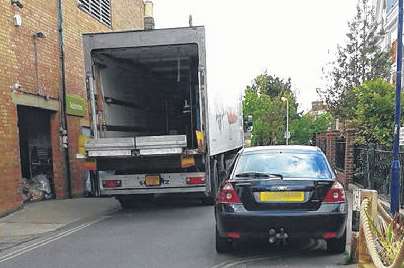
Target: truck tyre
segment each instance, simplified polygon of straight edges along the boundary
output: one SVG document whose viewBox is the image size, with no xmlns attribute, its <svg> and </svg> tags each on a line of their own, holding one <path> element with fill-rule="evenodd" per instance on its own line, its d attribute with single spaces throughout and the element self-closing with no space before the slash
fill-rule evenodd
<svg viewBox="0 0 404 268">
<path fill-rule="evenodd" d="M 124 209 L 130 209 L 138 207 L 141 207 L 144 203 L 149 202 L 154 198 L 154 194 L 145 194 L 143 195 L 137 195 L 122 197 L 116 197 L 116 198 L 120 203 L 121 207 Z"/>
<path fill-rule="evenodd" d="M 122 209 L 129 209 L 134 208 L 134 204 L 132 200 L 131 199 L 123 198 L 117 198 L 117 200 L 118 200 L 120 204 Z"/>
<path fill-rule="evenodd" d="M 211 206 L 215 204 L 215 198 L 213 196 L 209 196 L 207 197 L 203 197 L 201 200 L 203 205 Z"/>
<path fill-rule="evenodd" d="M 335 238 L 328 240 L 327 241 L 327 251 L 331 253 L 335 253 L 337 254 L 344 253 L 346 249 L 346 230 L 345 228 L 344 234 L 339 238 Z"/>
<path fill-rule="evenodd" d="M 205 197 L 204 196 L 201 200 L 203 205 L 211 206 L 215 204 L 216 194 L 216 187 L 218 179 L 217 162 L 217 160 L 213 160 L 213 164 L 211 161 L 211 163 L 213 167 L 211 169 L 211 174 L 212 176 L 210 182 L 210 191 L 209 196 Z"/>
<path fill-rule="evenodd" d="M 233 248 L 232 241 L 224 237 L 221 237 L 217 229 L 216 230 L 216 252 L 220 254 L 227 253 L 231 252 Z"/>
</svg>

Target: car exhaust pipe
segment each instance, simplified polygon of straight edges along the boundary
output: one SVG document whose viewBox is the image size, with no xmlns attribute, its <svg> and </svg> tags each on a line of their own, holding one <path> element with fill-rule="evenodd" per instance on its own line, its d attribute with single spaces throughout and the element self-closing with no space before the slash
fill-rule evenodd
<svg viewBox="0 0 404 268">
<path fill-rule="evenodd" d="M 280 228 L 278 233 L 274 228 L 271 228 L 269 231 L 269 237 L 268 242 L 271 244 L 276 244 L 274 243 L 280 244 L 280 243 L 284 245 L 286 244 L 288 237 L 289 237 L 284 228 Z"/>
</svg>

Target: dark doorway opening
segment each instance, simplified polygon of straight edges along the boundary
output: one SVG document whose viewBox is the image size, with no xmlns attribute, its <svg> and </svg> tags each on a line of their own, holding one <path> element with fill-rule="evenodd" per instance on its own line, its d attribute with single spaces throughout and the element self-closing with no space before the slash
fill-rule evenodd
<svg viewBox="0 0 404 268">
<path fill-rule="evenodd" d="M 23 192 L 26 191 L 28 195 L 26 199 L 32 200 L 49 199 L 54 197 L 53 169 L 51 135 L 50 127 L 51 111 L 25 106 L 17 106 L 20 149 L 21 169 L 23 180 Z"/>
</svg>

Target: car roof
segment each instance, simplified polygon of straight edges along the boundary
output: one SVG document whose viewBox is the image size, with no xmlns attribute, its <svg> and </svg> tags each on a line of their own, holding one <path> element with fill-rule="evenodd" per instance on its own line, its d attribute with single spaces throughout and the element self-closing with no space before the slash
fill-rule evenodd
<svg viewBox="0 0 404 268">
<path fill-rule="evenodd" d="M 315 146 L 294 145 L 275 145 L 273 146 L 260 146 L 244 148 L 241 153 L 252 153 L 271 152 L 275 152 L 273 151 L 279 152 L 283 152 L 294 153 L 292 152 L 299 153 L 321 153 L 321 149 Z"/>
</svg>

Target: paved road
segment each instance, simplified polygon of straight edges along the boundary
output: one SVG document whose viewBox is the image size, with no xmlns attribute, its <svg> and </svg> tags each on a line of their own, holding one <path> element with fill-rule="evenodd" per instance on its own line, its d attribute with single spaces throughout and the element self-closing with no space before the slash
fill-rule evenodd
<svg viewBox="0 0 404 268">
<path fill-rule="evenodd" d="M 181 201 L 163 198 L 141 208 L 130 210 L 122 210 L 91 224 L 81 225 L 72 231 L 67 230 L 54 239 L 48 239 L 44 243 L 28 248 L 20 248 L 20 255 L 11 253 L 11 259 L 4 261 L 0 258 L 0 268 L 17 268 L 28 267 L 32 268 L 85 267 L 91 268 L 112 267 L 165 267 L 188 268 L 261 267 L 338 267 L 344 263 L 344 255 L 330 255 L 326 253 L 323 241 L 301 241 L 283 248 L 272 248 L 265 245 L 244 244 L 239 251 L 232 254 L 224 255 L 217 255 L 214 248 L 214 223 L 213 208 L 200 205 L 194 201 Z"/>
</svg>

